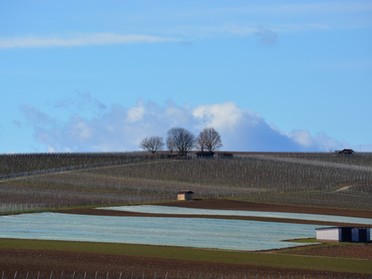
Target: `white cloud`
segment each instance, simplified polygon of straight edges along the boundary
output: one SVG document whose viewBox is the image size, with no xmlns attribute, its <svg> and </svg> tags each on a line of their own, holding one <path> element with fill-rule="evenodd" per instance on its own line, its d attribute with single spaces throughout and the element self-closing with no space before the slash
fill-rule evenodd
<svg viewBox="0 0 372 279">
<path fill-rule="evenodd" d="M 184 127 L 197 135 L 202 128 L 211 126 L 220 132 L 223 143 L 224 150 L 243 151 L 325 151 L 341 146 L 339 143 L 323 134 L 312 136 L 307 130 L 295 130 L 287 135 L 269 125 L 263 118 L 252 112 L 243 110 L 232 102 L 216 104 L 201 105 L 194 108 L 176 105 L 172 102 L 162 105 L 152 102 L 139 102 L 136 106 L 126 108 L 116 103 L 102 111 L 97 111 L 95 115 L 78 115 L 65 108 L 70 115 L 67 119 L 57 119 L 30 106 L 23 106 L 23 113 L 26 119 L 26 123 L 32 127 L 37 141 L 45 146 L 45 151 L 73 151 L 77 152 L 90 151 L 126 151 L 139 150 L 139 143 L 144 137 L 153 135 L 165 137 L 168 130 L 173 127 Z"/>
<path fill-rule="evenodd" d="M 193 111 L 193 116 L 200 121 L 200 124 L 204 126 L 210 126 L 220 130 L 234 129 L 238 123 L 242 120 L 243 116 L 243 112 L 232 102 L 228 102 L 228 103 L 208 105 L 203 105 L 196 107 Z"/>
<path fill-rule="evenodd" d="M 127 113 L 126 121 L 129 123 L 134 123 L 139 121 L 142 120 L 145 114 L 145 109 L 143 105 L 141 104 L 140 104 L 135 107 L 129 109 Z"/>
<path fill-rule="evenodd" d="M 66 37 L 57 36 L 41 37 L 32 36 L 11 38 L 0 38 L 0 49 L 25 48 L 37 48 L 60 47 L 73 47 L 101 45 L 127 44 L 136 43 L 158 43 L 175 42 L 179 40 L 173 38 L 156 36 L 135 34 L 133 35 L 127 35 L 112 33 L 94 33 L 92 34 L 75 34 L 74 36 Z"/>
<path fill-rule="evenodd" d="M 309 132 L 305 130 L 295 130 L 291 132 L 289 136 L 297 143 L 302 146 L 307 147 L 309 147 L 314 144 L 313 138 Z"/>
<path fill-rule="evenodd" d="M 86 123 L 82 120 L 79 120 L 75 122 L 73 128 L 73 134 L 76 138 L 77 140 L 84 141 L 89 140 L 89 137 L 90 139 L 92 135 L 92 131 L 88 124 Z"/>
</svg>

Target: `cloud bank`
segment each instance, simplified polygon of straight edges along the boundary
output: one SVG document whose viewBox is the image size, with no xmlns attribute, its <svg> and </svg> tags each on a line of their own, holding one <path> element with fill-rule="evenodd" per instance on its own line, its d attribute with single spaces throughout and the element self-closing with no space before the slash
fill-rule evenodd
<svg viewBox="0 0 372 279">
<path fill-rule="evenodd" d="M 79 94 L 76 99 L 64 100 L 54 104 L 53 110 L 60 110 L 68 115 L 63 119 L 59 119 L 50 114 L 46 113 L 35 107 L 24 105 L 20 107 L 24 117 L 23 123 L 32 127 L 35 139 L 45 147 L 44 151 L 53 152 L 86 152 L 131 151 L 140 150 L 139 143 L 146 136 L 160 136 L 165 137 L 167 131 L 173 127 L 184 127 L 197 135 L 204 127 L 213 127 L 220 132 L 223 143 L 223 150 L 236 151 L 328 151 L 330 147 L 339 146 L 337 142 L 322 134 L 315 136 L 304 130 L 296 130 L 289 133 L 284 133 L 272 127 L 260 116 L 253 112 L 242 109 L 232 102 L 196 106 L 192 108 L 178 105 L 171 101 L 163 105 L 150 101 L 140 101 L 134 106 L 128 107 L 118 104 L 108 106 L 88 94 Z M 88 110 L 90 114 L 83 112 Z"/>
<path fill-rule="evenodd" d="M 39 37 L 30 36 L 26 37 L 6 38 L 0 38 L 0 49 L 25 48 L 37 48 L 60 47 L 78 47 L 85 46 L 108 45 L 120 44 L 143 43 L 151 44 L 156 43 L 174 42 L 178 40 L 173 38 L 157 36 L 134 34 L 136 35 L 127 35 L 112 33 L 94 33 L 92 34 L 75 34 L 74 36 L 66 37 L 59 36 Z"/>
</svg>

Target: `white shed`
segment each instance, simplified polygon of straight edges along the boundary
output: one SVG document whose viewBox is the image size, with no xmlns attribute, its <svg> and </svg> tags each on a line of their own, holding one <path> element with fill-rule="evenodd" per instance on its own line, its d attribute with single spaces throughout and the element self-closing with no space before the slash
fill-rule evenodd
<svg viewBox="0 0 372 279">
<path fill-rule="evenodd" d="M 316 239 L 321 240 L 333 241 L 346 242 L 371 242 L 371 235 L 370 228 L 358 227 L 329 227 L 325 228 L 316 228 Z"/>
<path fill-rule="evenodd" d="M 181 190 L 183 191 L 179 191 L 177 195 L 177 200 L 181 201 L 182 200 L 192 200 L 194 192 L 193 192 L 189 190 Z"/>
<path fill-rule="evenodd" d="M 329 227 L 327 228 L 317 228 L 316 231 L 316 239 L 320 240 L 339 241 L 340 241 L 340 229 L 337 227 Z"/>
</svg>

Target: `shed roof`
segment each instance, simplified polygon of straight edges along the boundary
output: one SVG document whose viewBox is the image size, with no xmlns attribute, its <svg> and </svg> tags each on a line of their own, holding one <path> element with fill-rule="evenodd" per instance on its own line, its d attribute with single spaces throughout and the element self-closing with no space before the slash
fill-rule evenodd
<svg viewBox="0 0 372 279">
<path fill-rule="evenodd" d="M 179 194 L 193 194 L 195 193 L 190 190 L 182 190 L 177 193 Z"/>
<path fill-rule="evenodd" d="M 323 230 L 338 229 L 371 229 L 368 227 L 351 227 L 341 226 L 339 227 L 329 227 L 315 228 L 315 230 Z"/>
<path fill-rule="evenodd" d="M 354 152 L 354 150 L 352 149 L 345 149 L 337 151 L 339 154 L 353 154 Z"/>
</svg>

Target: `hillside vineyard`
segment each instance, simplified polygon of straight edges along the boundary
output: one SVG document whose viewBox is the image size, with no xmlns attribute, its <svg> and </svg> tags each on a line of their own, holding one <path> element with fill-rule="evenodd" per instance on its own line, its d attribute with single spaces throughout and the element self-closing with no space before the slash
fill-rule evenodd
<svg viewBox="0 0 372 279">
<path fill-rule="evenodd" d="M 372 209 L 372 153 L 358 153 L 351 156 L 341 156 L 330 153 L 239 153 L 230 158 L 198 159 L 191 155 L 189 159 L 170 159 L 164 154 L 149 156 L 144 152 L 130 153 L 34 154 L 0 156 L 0 181 L 1 185 L 0 206 L 0 213 L 78 206 L 95 206 L 115 204 L 126 204 L 169 201 L 175 199 L 177 192 L 181 189 L 191 189 L 196 193 L 198 198 L 232 198 L 249 201 L 346 208 Z"/>
</svg>

